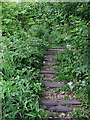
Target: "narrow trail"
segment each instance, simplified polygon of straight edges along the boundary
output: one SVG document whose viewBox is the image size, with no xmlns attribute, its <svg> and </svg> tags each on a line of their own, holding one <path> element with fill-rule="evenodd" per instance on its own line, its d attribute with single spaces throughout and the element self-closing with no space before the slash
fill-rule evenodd
<svg viewBox="0 0 90 120">
<path fill-rule="evenodd" d="M 55 81 L 55 79 L 57 76 L 57 74 L 59 71 L 55 69 L 56 62 L 55 58 L 56 60 L 56 55 L 62 51 L 63 50 L 65 50 L 65 47 L 59 47 L 57 48 L 53 47 L 53 48 L 48 50 L 45 54 L 44 56 L 45 62 L 43 66 L 42 65 L 41 73 L 43 76 L 42 86 L 43 88 L 43 97 L 40 101 L 40 106 L 45 108 L 45 112 L 47 113 L 47 118 L 51 120 L 59 120 L 61 118 L 68 118 L 68 112 L 74 109 L 74 108 L 78 108 L 78 105 L 82 104 L 80 102 L 80 101 L 73 99 L 75 100 L 66 99 L 68 100 L 64 99 L 63 99 L 65 95 L 64 96 L 64 91 L 62 91 L 58 93 L 55 92 L 55 90 L 57 90 L 61 87 L 65 85 L 65 84 L 67 84 L 62 81 Z"/>
</svg>

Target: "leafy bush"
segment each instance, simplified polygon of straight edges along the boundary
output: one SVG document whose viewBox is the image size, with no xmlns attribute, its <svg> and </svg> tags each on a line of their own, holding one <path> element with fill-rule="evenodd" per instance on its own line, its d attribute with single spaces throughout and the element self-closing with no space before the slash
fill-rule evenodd
<svg viewBox="0 0 90 120">
<path fill-rule="evenodd" d="M 35 36 L 35 32 L 33 35 L 29 33 L 29 29 L 28 32 L 24 29 L 22 24 L 24 21 L 23 22 L 23 17 L 25 17 L 25 14 L 23 14 L 21 18 L 17 15 L 23 13 L 22 8 L 25 7 L 23 4 L 7 3 L 3 3 L 3 22 L 2 20 L 3 26 L 3 46 L 2 53 L 3 51 L 2 59 L 3 57 L 2 62 L 3 66 L 2 67 L 2 96 L 3 104 L 2 102 L 3 112 L 3 118 L 8 119 L 16 119 L 14 118 L 21 119 L 41 119 L 45 117 L 44 110 L 39 108 L 39 104 L 38 102 L 42 94 L 40 85 L 41 81 L 41 77 L 39 73 L 40 72 L 41 64 L 43 60 L 43 55 L 46 49 L 48 48 L 49 44 L 48 40 L 46 41 L 48 30 L 46 29 L 41 30 L 42 28 L 41 26 L 40 31 L 38 26 L 38 35 Z M 7 14 L 5 14 L 5 12 L 7 9 Z M 31 27 L 32 32 L 33 32 L 32 28 L 35 26 Z M 11 8 L 13 7 L 13 4 L 15 9 Z M 11 13 L 10 11 L 12 10 L 13 12 Z M 13 14 L 14 12 L 18 14 Z M 26 20 L 28 23 L 28 18 Z M 20 7 L 20 12 L 19 10 Z M 45 31 L 45 35 L 44 33 Z"/>
<path fill-rule="evenodd" d="M 70 113 L 70 117 L 77 118 L 87 118 L 89 117 L 88 104 L 89 106 L 88 95 L 89 95 L 88 92 L 89 87 L 88 85 L 89 81 L 88 68 L 88 50 L 87 52 L 88 44 L 88 25 L 87 21 L 83 20 L 81 20 L 81 17 L 73 16 L 73 15 L 68 17 L 72 18 L 68 20 L 74 25 L 69 24 L 71 25 L 68 24 L 65 29 L 67 29 L 63 32 L 65 32 L 65 35 L 63 37 L 64 41 L 66 44 L 66 50 L 61 52 L 61 53 L 57 55 L 57 60 L 59 63 L 57 64 L 60 64 L 60 68 L 58 68 L 59 72 L 59 79 L 62 80 L 64 79 L 67 84 L 71 84 L 69 86 L 71 90 L 76 97 L 77 99 L 81 100 L 84 107 L 81 107 L 81 109 L 76 109 L 72 112 Z M 84 108 L 86 107 L 87 109 Z M 81 112 L 82 110 L 82 114 Z"/>
</svg>

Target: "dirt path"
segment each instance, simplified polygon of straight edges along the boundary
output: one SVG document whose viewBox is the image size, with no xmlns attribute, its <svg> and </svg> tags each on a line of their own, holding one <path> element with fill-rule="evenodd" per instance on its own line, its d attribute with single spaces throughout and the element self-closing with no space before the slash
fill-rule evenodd
<svg viewBox="0 0 90 120">
<path fill-rule="evenodd" d="M 80 101 L 73 99 L 75 100 L 66 99 L 66 101 L 64 98 L 65 96 L 70 97 L 69 95 L 64 92 L 66 91 L 63 91 L 57 92 L 59 88 L 65 85 L 66 84 L 62 81 L 55 81 L 56 76 L 57 78 L 58 69 L 57 71 L 54 67 L 56 62 L 55 58 L 56 60 L 56 54 L 60 53 L 63 50 L 65 50 L 65 47 L 60 47 L 58 48 L 54 48 L 50 49 L 46 52 L 44 57 L 45 61 L 45 64 L 42 66 L 41 73 L 43 76 L 42 86 L 43 88 L 43 97 L 41 101 L 40 99 L 40 106 L 45 108 L 45 112 L 47 113 L 47 118 L 50 119 L 54 120 L 58 119 L 58 120 L 62 118 L 67 119 L 68 117 L 68 112 L 72 110 L 77 107 L 78 109 L 78 105 L 82 104 L 80 102 Z M 73 97 L 74 99 L 74 95 Z"/>
</svg>

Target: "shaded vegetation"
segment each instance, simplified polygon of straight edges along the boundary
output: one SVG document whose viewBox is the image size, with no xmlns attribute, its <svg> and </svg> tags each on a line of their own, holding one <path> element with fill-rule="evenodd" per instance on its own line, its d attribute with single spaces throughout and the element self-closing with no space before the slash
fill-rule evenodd
<svg viewBox="0 0 90 120">
<path fill-rule="evenodd" d="M 89 21 L 88 14 L 88 3 L 66 3 L 62 2 L 58 3 L 48 3 L 50 2 L 42 3 L 36 2 L 34 3 L 2 3 L 2 60 L 2 78 L 1 82 L 2 86 L 2 91 L 1 98 L 2 96 L 3 119 L 21 119 L 36 120 L 45 118 L 44 110 L 39 108 L 38 100 L 42 94 L 42 90 L 40 86 L 41 84 L 41 75 L 39 74 L 40 70 L 43 60 L 43 55 L 47 49 L 53 46 L 66 46 L 67 50 L 58 55 L 57 60 L 61 63 L 60 68 L 62 71 L 60 74 L 64 73 L 64 77 L 60 76 L 60 78 L 66 77 L 68 82 L 75 80 L 81 84 L 84 80 L 85 85 L 81 88 L 85 90 L 88 86 L 88 56 L 87 52 L 88 44 L 88 19 Z M 88 96 L 87 95 L 87 90 L 84 95 Z M 84 116 L 80 114 L 81 116 L 78 115 L 77 117 Z M 73 116 L 76 116 L 75 112 Z M 69 77 L 71 79 L 68 79 L 68 75 Z M 83 91 L 79 91 L 80 93 Z M 88 100 L 86 104 L 87 106 Z"/>
</svg>

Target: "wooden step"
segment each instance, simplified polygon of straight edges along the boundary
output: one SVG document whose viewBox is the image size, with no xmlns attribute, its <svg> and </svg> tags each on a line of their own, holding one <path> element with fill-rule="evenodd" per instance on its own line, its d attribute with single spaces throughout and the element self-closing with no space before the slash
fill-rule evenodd
<svg viewBox="0 0 90 120">
<path fill-rule="evenodd" d="M 77 105 L 81 104 L 81 102 L 77 100 L 66 100 L 63 99 L 59 100 L 40 100 L 39 104 L 40 102 L 40 105 L 51 106 L 55 106 L 53 105 L 57 106 L 56 105 L 68 104 L 71 105 L 69 104 L 73 105 Z"/>
<path fill-rule="evenodd" d="M 57 73 L 57 71 L 56 70 L 52 70 L 46 71 L 48 70 L 43 70 L 42 69 L 41 74 L 50 74 Z"/>
<path fill-rule="evenodd" d="M 49 61 L 45 61 L 45 64 L 51 65 L 55 65 L 57 63 L 55 62 Z"/>
<path fill-rule="evenodd" d="M 66 47 L 51 47 L 54 49 L 66 49 Z"/>
<path fill-rule="evenodd" d="M 49 51 L 55 51 L 64 50 L 66 49 L 49 49 Z"/>
<path fill-rule="evenodd" d="M 54 82 L 56 81 L 50 82 L 46 81 L 42 81 L 42 87 L 44 83 L 44 87 L 48 87 L 53 88 L 62 87 L 64 84 L 64 82 Z"/>
<path fill-rule="evenodd" d="M 74 109 L 72 108 L 74 107 L 70 107 L 60 106 L 54 106 L 47 108 L 47 110 L 57 112 L 68 112 Z"/>
<path fill-rule="evenodd" d="M 59 51 L 48 51 L 43 55 L 56 55 L 58 52 Z"/>
<path fill-rule="evenodd" d="M 80 105 L 82 103 L 80 101 L 76 100 L 66 100 L 62 99 L 60 100 L 40 100 L 39 103 L 41 107 L 44 107 L 45 105 L 45 109 L 49 111 L 52 111 L 57 112 L 55 111 L 60 112 L 68 112 L 72 110 L 73 110 L 73 108 L 79 107 L 76 105 Z M 75 105 L 71 107 L 60 106 L 64 104 L 71 105 Z"/>
<path fill-rule="evenodd" d="M 49 61 L 45 61 L 45 64 L 50 65 L 55 65 L 57 63 L 55 62 Z"/>
<path fill-rule="evenodd" d="M 48 56 L 44 56 L 44 59 L 56 59 L 56 56 L 50 56 L 52 55 Z"/>
</svg>

